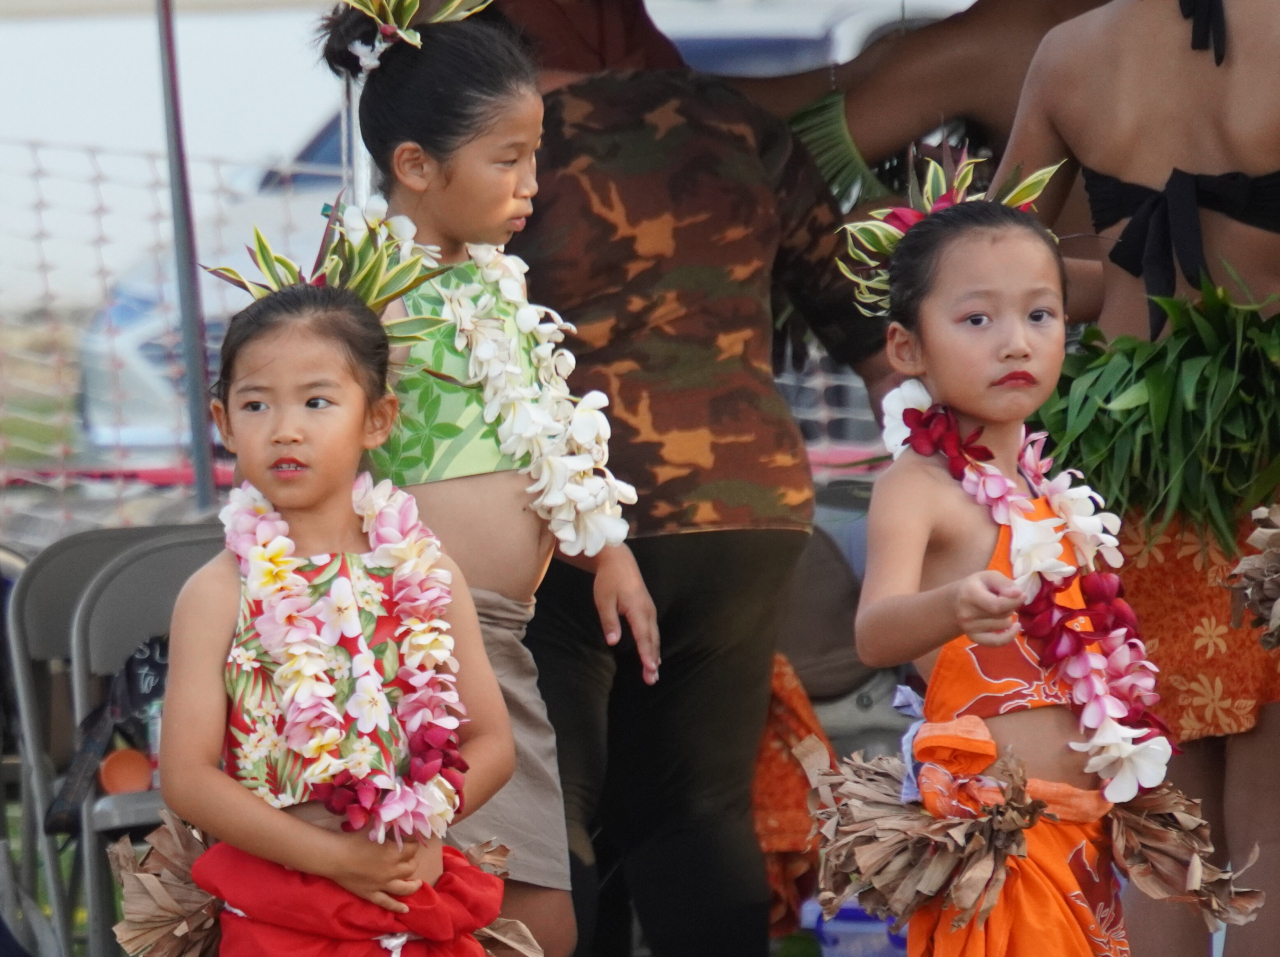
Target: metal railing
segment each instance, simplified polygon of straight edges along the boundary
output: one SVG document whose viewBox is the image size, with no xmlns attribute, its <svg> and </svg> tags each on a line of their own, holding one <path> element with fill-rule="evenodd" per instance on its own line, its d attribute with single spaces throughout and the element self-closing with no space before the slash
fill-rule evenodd
<svg viewBox="0 0 1280 957">
<path fill-rule="evenodd" d="M 32 553 L 60 536 L 89 527 L 177 520 L 190 508 L 186 386 L 177 316 L 166 157 L 160 152 L 130 152 L 0 140 L 0 177 L 9 203 L 0 226 L 0 538 L 9 545 Z M 254 167 L 219 160 L 193 159 L 190 171 L 199 260 L 209 264 L 246 264 L 243 246 L 254 223 L 262 223 L 281 252 L 300 257 L 313 255 L 324 225 L 319 208 L 336 193 L 341 171 L 331 166 Z M 207 278 L 200 288 L 209 329 L 207 355 L 213 360 L 227 317 L 248 300 L 240 291 Z"/>
<path fill-rule="evenodd" d="M 166 157 L 160 152 L 131 152 L 0 140 L 0 176 L 9 202 L 0 223 L 0 541 L 31 554 L 59 537 L 85 528 L 182 520 L 191 510 L 185 370 L 177 312 Z M 250 268 L 244 245 L 259 224 L 279 252 L 309 263 L 324 227 L 319 208 L 337 193 L 341 176 L 338 167 L 297 165 L 252 166 L 213 159 L 192 159 L 190 173 L 199 262 Z M 820 483 L 849 473 L 840 464 L 873 455 L 878 436 L 860 379 L 816 353 L 802 373 L 786 372 L 779 380 L 808 441 L 816 480 Z M 243 292 L 205 276 L 200 291 L 208 330 L 207 359 L 213 365 L 227 318 L 248 301 Z"/>
</svg>

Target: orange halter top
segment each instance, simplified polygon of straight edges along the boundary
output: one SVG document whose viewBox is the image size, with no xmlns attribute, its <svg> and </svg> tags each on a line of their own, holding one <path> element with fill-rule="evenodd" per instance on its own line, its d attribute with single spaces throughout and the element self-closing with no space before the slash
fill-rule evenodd
<svg viewBox="0 0 1280 957">
<path fill-rule="evenodd" d="M 924 719 L 929 722 L 944 722 L 968 715 L 985 718 L 1017 711 L 1056 705 L 1071 707 L 1071 687 L 1064 676 L 1051 676 L 1023 634 L 1019 633 L 1013 641 L 998 647 L 979 645 L 963 635 L 949 641 L 942 647 L 928 683 L 923 709 Z M 1012 577 L 1011 546 L 1011 526 L 1000 525 L 997 543 L 987 568 Z M 1079 608 L 1084 606 L 1078 583 L 1074 583 L 1056 599 L 1062 607 Z M 1034 511 L 1025 517 L 1035 521 L 1057 517 L 1046 500 L 1042 497 L 1032 500 Z M 1075 564 L 1075 557 L 1070 544 L 1064 541 L 1062 560 Z"/>
</svg>

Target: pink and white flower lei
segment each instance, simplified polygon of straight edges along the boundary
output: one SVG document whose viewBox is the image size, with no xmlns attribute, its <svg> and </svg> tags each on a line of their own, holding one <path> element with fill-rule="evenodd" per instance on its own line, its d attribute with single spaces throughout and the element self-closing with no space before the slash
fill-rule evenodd
<svg viewBox="0 0 1280 957">
<path fill-rule="evenodd" d="M 1117 574 L 1097 570 L 1099 556 L 1113 569 L 1124 562 L 1118 546 L 1119 517 L 1100 510 L 1105 500 L 1086 485 L 1072 486 L 1081 473 L 1068 469 L 1049 480 L 1052 459 L 1042 458 L 1046 434 L 1024 435 L 1018 467 L 1032 495 L 1045 498 L 1056 517 L 1035 522 L 1025 516 L 1034 509 L 1015 483 L 989 463 L 990 452 L 976 444 L 977 434 L 962 439 L 951 411 L 934 403 L 922 383 L 911 379 L 884 398 L 884 444 L 896 460 L 908 446 L 921 454 L 943 453 L 964 488 L 979 504 L 989 507 L 994 522 L 1009 526 L 1014 583 L 1024 590 L 1025 603 L 1018 613 L 1020 627 L 1028 640 L 1040 649 L 1041 662 L 1069 680 L 1082 731 L 1093 732 L 1089 742 L 1070 745 L 1091 755 L 1085 770 L 1107 779 L 1104 796 L 1115 804 L 1131 800 L 1141 788 L 1153 788 L 1164 780 L 1172 748 L 1162 725 L 1149 709 L 1160 700 L 1154 689 L 1156 666 L 1148 660 L 1136 618 L 1126 602 Z M 1078 580 L 1086 608 L 1070 609 L 1058 605 L 1055 598 Z M 1074 553 L 1075 566 L 1061 560 L 1064 537 Z"/>
<path fill-rule="evenodd" d="M 246 599 L 262 602 L 255 624 L 263 648 L 279 666 L 274 675 L 285 717 L 284 737 L 288 748 L 309 760 L 303 779 L 332 812 L 347 815 L 347 829 L 370 827 L 370 839 L 382 842 L 389 832 L 399 843 L 405 836 L 441 837 L 461 806 L 464 762 L 457 751 L 457 731 L 466 715 L 455 686 L 454 641 L 442 616 L 451 599 L 449 570 L 439 567 L 440 544 L 419 521 L 415 499 L 386 480 L 376 485 L 365 472 L 355 481 L 351 500 L 370 542 L 365 566 L 392 569 L 388 594 L 400 622 L 395 631 L 402 666 L 398 674 L 411 688 L 393 709 L 384 691 L 382 676 L 361 632 L 358 586 L 343 574 L 336 577 L 325 595 L 312 600 L 308 581 L 296 572 L 309 561 L 296 555 L 287 524 L 258 490 L 248 483 L 231 491 L 229 503 L 220 513 L 228 547 L 239 559 Z M 355 687 L 343 708 L 362 737 L 387 730 L 394 714 L 408 738 L 411 772 L 409 781 L 370 771 L 367 763 L 342 758 L 343 716 L 337 709 L 329 653 L 342 637 L 359 638 L 351 669 Z"/>
</svg>

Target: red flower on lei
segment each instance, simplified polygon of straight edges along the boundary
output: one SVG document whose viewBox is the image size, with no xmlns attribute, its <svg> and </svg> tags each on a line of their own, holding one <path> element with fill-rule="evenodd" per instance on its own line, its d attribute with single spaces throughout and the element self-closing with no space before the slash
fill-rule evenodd
<svg viewBox="0 0 1280 957">
<path fill-rule="evenodd" d="M 971 463 L 990 461 L 995 456 L 987 447 L 977 444 L 982 432 L 981 428 L 976 429 L 965 438 L 961 438 L 956 417 L 950 409 L 941 405 L 935 405 L 925 412 L 909 408 L 903 411 L 903 423 L 911 430 L 908 444 L 913 451 L 922 456 L 928 457 L 940 453 L 947 459 L 949 472 L 955 480 L 962 480 L 966 469 Z"/>
</svg>

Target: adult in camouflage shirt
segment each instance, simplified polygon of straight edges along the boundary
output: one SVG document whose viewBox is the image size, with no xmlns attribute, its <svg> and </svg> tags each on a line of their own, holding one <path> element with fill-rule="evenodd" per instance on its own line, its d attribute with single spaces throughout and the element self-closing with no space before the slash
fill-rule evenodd
<svg viewBox="0 0 1280 957">
<path fill-rule="evenodd" d="M 526 640 L 539 666 L 539 685 L 556 732 L 568 827 L 580 954 L 592 953 L 597 884 L 591 835 L 598 825 L 622 855 L 627 886 L 655 957 L 763 957 L 767 953 L 769 889 L 751 815 L 752 772 L 767 714 L 775 637 L 788 578 L 811 530 L 813 490 L 802 437 L 773 381 L 771 290 L 780 283 L 831 354 L 872 375 L 884 330 L 859 312 L 837 265 L 839 214 L 819 172 L 782 123 L 718 80 L 677 69 L 638 0 L 572 1 L 561 11 L 556 0 L 498 0 L 542 50 L 545 120 L 534 215 L 507 248 L 528 261 L 531 299 L 556 309 L 579 330 L 567 344 L 579 362 L 570 382 L 580 392 L 598 389 L 610 396 L 610 468 L 638 489 L 630 544 L 658 611 L 662 642 L 661 681 L 645 687 L 630 638 L 609 649 L 593 612 L 593 578 L 559 560 L 551 563 Z"/>
<path fill-rule="evenodd" d="M 811 528 L 813 489 L 803 438 L 773 380 L 771 289 L 778 282 L 831 355 L 858 368 L 881 351 L 883 326 L 855 309 L 850 285 L 837 269 L 840 215 L 816 167 L 781 124 L 717 79 L 684 72 L 641 71 L 595 75 L 545 96 L 544 139 L 539 155 L 539 192 L 530 224 L 507 248 L 529 262 L 530 300 L 551 305 L 579 330 L 567 344 L 577 359 L 574 388 L 607 393 L 612 431 L 610 468 L 636 487 L 640 502 L 628 511 L 634 537 L 714 529 Z"/>
</svg>

